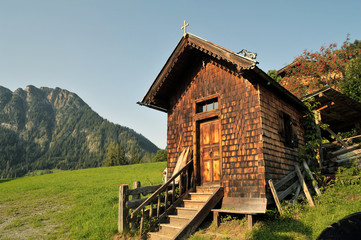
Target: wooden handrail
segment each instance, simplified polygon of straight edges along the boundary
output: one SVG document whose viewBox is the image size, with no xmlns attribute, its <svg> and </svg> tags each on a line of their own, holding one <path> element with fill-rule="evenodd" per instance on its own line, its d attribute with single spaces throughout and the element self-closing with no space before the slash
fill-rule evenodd
<svg viewBox="0 0 361 240">
<path fill-rule="evenodd" d="M 163 192 L 164 190 L 168 188 L 171 183 L 182 173 L 186 171 L 193 163 L 193 159 L 191 159 L 183 168 L 174 175 L 165 183 L 157 190 L 145 201 L 136 209 L 132 212 L 130 217 L 133 218 L 139 212 L 147 205 L 153 201 L 155 200 L 156 196 Z"/>
</svg>

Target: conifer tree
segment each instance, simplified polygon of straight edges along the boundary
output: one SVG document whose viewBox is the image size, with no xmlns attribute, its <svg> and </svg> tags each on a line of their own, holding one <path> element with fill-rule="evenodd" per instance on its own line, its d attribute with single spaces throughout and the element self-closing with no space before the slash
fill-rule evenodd
<svg viewBox="0 0 361 240">
<path fill-rule="evenodd" d="M 121 144 L 119 147 L 119 161 L 120 165 L 125 165 L 127 164 L 127 160 L 125 154 L 125 150 L 123 146 Z"/>
<path fill-rule="evenodd" d="M 120 165 L 119 162 L 119 147 L 112 142 L 108 145 L 106 156 L 103 162 L 103 166 L 107 167 L 109 166 L 113 166 Z"/>
</svg>

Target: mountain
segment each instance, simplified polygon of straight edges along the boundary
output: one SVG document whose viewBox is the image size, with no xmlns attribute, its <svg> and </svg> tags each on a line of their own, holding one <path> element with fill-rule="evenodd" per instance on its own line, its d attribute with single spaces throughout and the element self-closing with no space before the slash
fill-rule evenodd
<svg viewBox="0 0 361 240">
<path fill-rule="evenodd" d="M 37 88 L 33 86 L 27 86 L 24 90 L 19 88 L 15 92 L 0 86 L 0 178 L 22 176 L 30 171 L 55 168 L 64 169 L 75 169 L 101 166 L 109 143 L 118 144 L 124 148 L 128 162 L 132 163 L 139 160 L 144 154 L 155 153 L 158 149 L 153 143 L 133 130 L 107 121 L 94 112 L 83 100 L 74 93 L 58 88 Z"/>
</svg>

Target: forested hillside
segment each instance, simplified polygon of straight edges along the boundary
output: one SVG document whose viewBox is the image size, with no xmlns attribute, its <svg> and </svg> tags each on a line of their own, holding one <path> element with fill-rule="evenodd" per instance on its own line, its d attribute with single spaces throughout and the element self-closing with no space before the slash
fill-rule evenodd
<svg viewBox="0 0 361 240">
<path fill-rule="evenodd" d="M 22 176 L 30 171 L 55 168 L 64 169 L 76 169 L 101 166 L 108 146 L 111 142 L 120 146 L 125 150 L 128 163 L 138 162 L 143 155 L 156 152 L 158 148 L 146 138 L 129 128 L 111 123 L 98 115 L 80 98 L 75 94 L 63 89 L 39 88 L 28 86 L 24 89 L 18 89 L 14 92 L 6 88 L 0 86 L 0 178 Z"/>
</svg>

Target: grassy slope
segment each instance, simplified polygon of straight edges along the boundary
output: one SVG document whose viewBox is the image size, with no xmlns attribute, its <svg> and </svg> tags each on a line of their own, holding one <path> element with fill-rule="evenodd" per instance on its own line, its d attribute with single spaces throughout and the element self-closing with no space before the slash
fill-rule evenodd
<svg viewBox="0 0 361 240">
<path fill-rule="evenodd" d="M 214 224 L 209 225 L 205 225 L 205 228 L 192 236 L 191 239 L 196 240 L 221 239 L 273 240 L 304 239 L 316 239 L 325 228 L 333 223 L 338 221 L 350 214 L 361 210 L 361 184 L 357 185 L 339 186 L 330 187 L 324 191 L 322 196 L 315 198 L 316 207 L 309 207 L 307 202 L 297 204 L 293 207 L 288 207 L 285 203 L 283 207 L 285 215 L 280 217 L 277 212 L 270 211 L 264 216 L 258 217 L 252 231 L 248 231 L 246 222 L 243 220 L 233 219 L 229 216 L 224 216 L 224 221 L 217 229 Z"/>
<path fill-rule="evenodd" d="M 26 177 L 8 181 L 0 181 L 0 239 L 109 239 L 117 232 L 118 184 L 123 183 L 131 185 L 133 181 L 137 180 L 141 181 L 143 186 L 161 183 L 161 173 L 166 163 L 154 163 L 152 164 L 144 164 L 61 172 L 57 173 L 33 177 Z M 195 234 L 190 239 L 316 239 L 323 229 L 329 225 L 354 212 L 361 210 L 361 185 L 356 185 L 329 187 L 322 196 L 316 199 L 316 207 L 312 208 L 305 204 L 298 204 L 292 208 L 284 207 L 285 216 L 279 217 L 277 213 L 269 212 L 264 217 L 259 217 L 252 231 L 247 231 L 245 221 L 241 220 L 226 221 L 217 229 L 213 224 Z M 230 216 L 225 216 L 223 220 L 230 220 Z"/>
<path fill-rule="evenodd" d="M 127 184 L 131 186 L 133 181 L 140 180 L 143 186 L 159 184 L 162 178 L 162 172 L 165 167 L 166 163 L 143 164 L 104 168 L 88 169 L 73 171 L 68 171 L 33 177 L 26 177 L 0 183 L 0 239 L 92 239 L 109 239 L 117 232 L 118 190 L 118 184 Z"/>
</svg>

